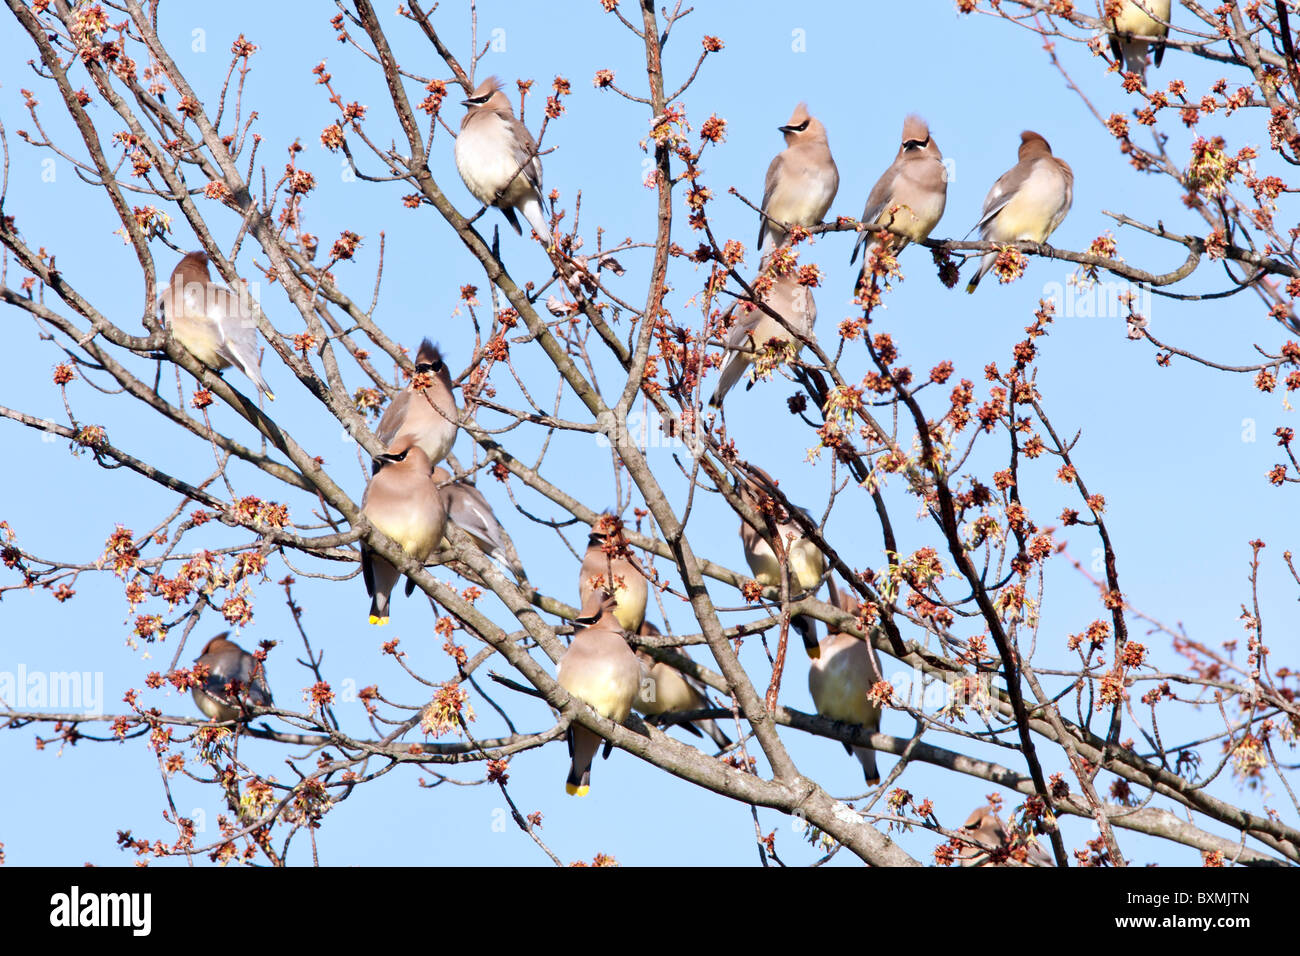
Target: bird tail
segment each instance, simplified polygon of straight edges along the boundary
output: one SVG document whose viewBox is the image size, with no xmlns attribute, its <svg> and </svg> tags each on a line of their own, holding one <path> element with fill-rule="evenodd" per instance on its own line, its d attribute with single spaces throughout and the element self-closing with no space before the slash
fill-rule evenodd
<svg viewBox="0 0 1300 956">
<path fill-rule="evenodd" d="M 730 351 L 724 360 L 721 370 L 721 375 L 709 403 L 712 407 L 721 407 L 725 396 L 743 375 L 748 365 L 747 356 L 742 351 Z"/>
<path fill-rule="evenodd" d="M 1146 85 L 1146 74 L 1148 46 L 1147 41 L 1137 40 L 1122 42 L 1122 51 L 1123 67 L 1126 71 L 1136 73 L 1144 86 Z"/>
<path fill-rule="evenodd" d="M 876 762 L 875 752 L 872 748 L 854 745 L 853 750 L 863 768 L 866 782 L 868 786 L 875 786 L 881 781 Z"/>
<path fill-rule="evenodd" d="M 567 736 L 571 763 L 565 786 L 567 795 L 582 797 L 588 795 L 590 787 L 590 776 L 591 764 L 600 745 L 601 738 L 582 727 L 571 724 Z"/>
<path fill-rule="evenodd" d="M 801 614 L 791 617 L 791 626 L 799 633 L 809 658 L 815 660 L 820 658 L 820 647 L 817 637 L 815 622 L 813 618 Z"/>
<path fill-rule="evenodd" d="M 966 288 L 967 293 L 973 293 L 984 276 L 992 267 L 997 258 L 997 252 L 989 252 L 984 255 L 981 261 L 980 267 L 970 280 Z"/>
<path fill-rule="evenodd" d="M 533 229 L 548 247 L 553 244 L 552 235 L 547 220 L 543 206 L 538 194 L 527 197 L 519 208 Z"/>
<path fill-rule="evenodd" d="M 732 742 L 728 736 L 720 729 L 715 720 L 709 719 L 696 722 L 697 726 L 705 732 L 715 743 L 720 750 L 724 750 L 730 746 Z"/>
<path fill-rule="evenodd" d="M 864 232 L 859 235 L 854 245 L 849 263 L 853 265 L 866 243 L 868 234 Z M 865 256 L 864 258 L 864 268 L 865 266 Z"/>
<path fill-rule="evenodd" d="M 387 624 L 389 620 L 389 594 L 377 591 L 372 597 L 369 615 L 369 623 L 376 626 L 382 626 Z"/>
</svg>

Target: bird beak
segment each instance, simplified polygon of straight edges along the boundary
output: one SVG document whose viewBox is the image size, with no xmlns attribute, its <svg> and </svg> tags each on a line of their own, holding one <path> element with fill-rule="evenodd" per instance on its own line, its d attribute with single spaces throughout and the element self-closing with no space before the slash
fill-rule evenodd
<svg viewBox="0 0 1300 956">
<path fill-rule="evenodd" d="M 783 134 L 790 133 L 794 131 L 793 127 L 786 125 L 778 127 L 778 131 L 782 132 Z"/>
</svg>

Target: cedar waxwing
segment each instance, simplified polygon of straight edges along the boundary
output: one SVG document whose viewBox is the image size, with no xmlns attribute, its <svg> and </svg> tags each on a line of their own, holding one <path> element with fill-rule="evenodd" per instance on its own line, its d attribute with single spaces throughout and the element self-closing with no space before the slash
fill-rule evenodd
<svg viewBox="0 0 1300 956">
<path fill-rule="evenodd" d="M 433 480 L 439 487 L 439 493 L 448 521 L 467 533 L 484 553 L 508 565 L 509 561 L 503 537 L 503 532 L 487 501 L 474 485 L 461 481 L 452 481 L 452 475 L 445 469 L 438 467 L 433 470 Z"/>
<path fill-rule="evenodd" d="M 814 592 L 819 586 L 826 567 L 824 554 L 801 534 L 796 525 L 789 521 L 778 521 L 774 523 L 787 552 L 791 598 L 803 591 Z M 781 576 L 780 563 L 773 549 L 764 536 L 753 528 L 742 517 L 740 531 L 746 559 L 757 582 L 765 587 L 780 588 Z M 814 619 L 795 614 L 791 619 L 791 624 L 800 635 L 810 658 L 817 658 L 820 652 L 817 640 Z M 745 480 L 737 488 L 752 507 L 763 514 L 762 500 L 769 498 L 753 481 Z M 775 486 L 775 482 L 761 469 L 751 464 L 750 468 Z"/>
<path fill-rule="evenodd" d="M 924 120 L 916 115 L 909 115 L 904 121 L 901 146 L 893 163 L 877 182 L 868 197 L 860 222 L 884 226 L 897 238 L 892 251 L 896 256 L 911 241 L 919 242 L 927 238 L 942 217 L 946 203 L 947 171 L 942 162 L 942 155 Z M 870 233 L 859 234 L 850 260 L 852 264 L 868 241 Z"/>
<path fill-rule="evenodd" d="M 1154 65 L 1159 68 L 1162 61 L 1171 13 L 1171 0 L 1118 0 L 1118 16 L 1108 19 L 1108 36 L 1112 54 L 1122 70 L 1137 73 L 1144 85 L 1148 47 L 1154 48 Z"/>
<path fill-rule="evenodd" d="M 203 714 L 211 720 L 219 722 L 237 719 L 246 712 L 243 703 L 264 707 L 272 707 L 272 696 L 266 680 L 264 664 L 253 655 L 227 639 L 228 631 L 215 636 L 206 644 L 196 663 L 208 667 L 208 676 L 202 684 L 192 689 L 193 699 Z"/>
<path fill-rule="evenodd" d="M 778 128 L 783 133 L 787 148 L 773 159 L 767 171 L 761 209 L 768 219 L 760 218 L 759 251 L 764 253 L 784 242 L 787 234 L 782 224 L 810 227 L 821 222 L 837 193 L 839 181 L 838 171 L 832 158 L 824 125 L 808 113 L 806 104 L 799 103 L 787 124 Z"/>
<path fill-rule="evenodd" d="M 973 811 L 962 827 L 963 835 L 986 849 L 968 845 L 962 848 L 957 855 L 960 865 L 964 867 L 985 866 L 1055 866 L 1054 860 L 1038 842 L 1030 844 L 1022 836 L 1018 837 L 1014 846 L 1010 843 L 1008 834 L 1003 823 L 992 805 L 985 805 Z M 1013 855 L 1015 848 L 1025 846 L 1026 856 L 1024 861 L 1019 860 Z"/>
<path fill-rule="evenodd" d="M 774 318 L 750 300 L 738 300 L 729 307 L 724 317 L 732 316 L 734 321 L 726 342 L 726 353 L 721 366 L 721 375 L 709 403 L 716 407 L 721 406 L 726 394 L 742 376 L 747 368 L 772 340 L 792 346 L 796 357 L 803 345 Z M 816 306 L 810 287 L 798 283 L 798 270 L 792 267 L 786 273 L 773 276 L 770 288 L 760 295 L 760 300 L 784 318 L 790 326 L 807 336 L 811 336 L 816 318 Z M 760 277 L 766 274 L 767 261 L 760 265 Z"/>
<path fill-rule="evenodd" d="M 665 663 L 657 661 L 643 650 L 637 650 L 636 655 L 643 668 L 643 676 L 633 706 L 638 712 L 650 717 L 666 713 L 702 710 L 711 707 L 706 686 L 696 678 Z M 698 737 L 703 730 L 722 750 L 731 745 L 731 741 L 711 717 L 680 725 Z M 660 636 L 659 630 L 648 621 L 643 621 L 639 632 L 641 636 Z M 678 647 L 677 652 L 689 657 L 684 647 Z"/>
<path fill-rule="evenodd" d="M 374 527 L 388 535 L 413 558 L 422 563 L 436 550 L 443 536 L 446 515 L 428 457 L 411 436 L 400 437 L 378 460 L 379 468 L 366 487 L 362 511 Z M 390 594 L 400 576 L 396 568 L 380 554 L 371 551 L 363 541 L 361 545 L 361 566 L 368 595 L 372 598 L 369 623 L 382 626 L 388 622 Z M 406 593 L 409 597 L 416 584 L 408 578 Z"/>
<path fill-rule="evenodd" d="M 626 541 L 621 532 L 621 521 L 613 515 L 607 514 L 602 516 L 592 528 L 579 576 L 579 603 L 585 606 L 594 591 L 614 593 L 616 601 L 615 616 L 622 627 L 632 633 L 637 633 L 644 619 L 648 594 L 646 578 L 633 561 Z"/>
<path fill-rule="evenodd" d="M 1072 203 L 1073 172 L 1065 161 L 1053 155 L 1047 142 L 1038 132 L 1022 131 L 1018 163 L 996 181 L 985 200 L 981 218 L 977 224 L 982 240 L 1003 243 L 1023 240 L 1044 243 L 1064 219 Z M 998 252 L 990 251 L 984 255 L 979 269 L 969 282 L 966 291 L 971 294 L 997 259 Z"/>
<path fill-rule="evenodd" d="M 829 719 L 864 726 L 869 732 L 879 732 L 882 710 L 867 698 L 871 688 L 883 678 L 880 662 L 874 646 L 849 634 L 828 631 L 828 637 L 820 644 L 820 656 L 811 662 L 808 681 L 811 694 L 818 714 Z M 863 768 L 867 786 L 874 786 L 881 781 L 872 747 L 844 743 L 845 751 L 857 757 Z M 832 602 L 846 612 L 856 613 L 860 602 L 851 594 L 840 594 L 832 581 L 830 587 Z"/>
<path fill-rule="evenodd" d="M 450 451 L 457 435 L 459 414 L 452 390 L 452 380 L 439 350 L 426 337 L 417 352 L 416 373 L 431 378 L 430 385 L 417 391 L 412 385 L 396 396 L 383 414 L 376 429 L 376 435 L 390 451 L 402 437 L 409 437 L 416 442 L 432 464 L 442 461 Z M 373 466 L 377 472 L 381 463 L 377 458 Z"/>
<path fill-rule="evenodd" d="M 468 189 L 481 203 L 498 207 L 517 234 L 523 234 L 515 212 L 520 212 L 548 247 L 553 243 L 546 216 L 547 200 L 542 191 L 542 168 L 537 146 L 527 128 L 515 118 L 510 102 L 496 77 L 488 77 L 463 104 L 467 107 L 454 148 L 457 168 Z"/>
<path fill-rule="evenodd" d="M 596 712 L 621 724 L 629 715 L 640 685 L 641 665 L 628 645 L 624 632 L 614 614 L 614 600 L 603 592 L 593 591 L 586 596 L 577 622 L 585 626 L 575 633 L 572 642 L 558 663 L 557 681 L 566 691 L 590 705 Z M 585 797 L 589 791 L 591 764 L 600 745 L 602 737 L 573 721 L 567 730 L 571 765 L 566 782 L 566 793 Z"/>
<path fill-rule="evenodd" d="M 248 298 L 212 281 L 208 266 L 209 258 L 205 252 L 197 251 L 184 256 L 173 271 L 167 287 L 159 291 L 159 301 L 164 323 L 173 337 L 197 359 L 216 372 L 235 364 L 271 401 L 276 398 L 260 373 L 261 354 L 258 345 L 256 324 Z"/>
</svg>

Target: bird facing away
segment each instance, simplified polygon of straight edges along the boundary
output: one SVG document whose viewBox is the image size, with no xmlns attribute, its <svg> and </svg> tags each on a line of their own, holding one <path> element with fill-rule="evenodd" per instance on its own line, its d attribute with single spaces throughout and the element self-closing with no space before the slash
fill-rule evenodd
<svg viewBox="0 0 1300 956">
<path fill-rule="evenodd" d="M 784 242 L 788 233 L 783 225 L 810 227 L 822 221 L 835 197 L 839 183 L 838 171 L 831 155 L 825 128 L 821 122 L 809 114 L 806 104 L 800 102 L 786 125 L 777 128 L 783 133 L 787 148 L 773 159 L 767 171 L 761 208 L 767 218 L 760 217 L 759 249 L 762 254 Z"/>
<path fill-rule="evenodd" d="M 871 688 L 883 678 L 879 658 L 872 645 L 851 635 L 828 630 L 828 636 L 820 645 L 820 656 L 811 662 L 808 681 L 810 692 L 819 715 L 832 720 L 864 726 L 869 732 L 879 732 L 882 710 L 867 698 Z M 862 766 L 867 786 L 874 786 L 881 781 L 872 747 L 844 743 L 845 751 L 857 757 Z M 832 581 L 830 587 L 832 601 L 844 611 L 857 614 L 859 602 L 850 594 L 840 594 Z"/>
<path fill-rule="evenodd" d="M 509 101 L 496 77 L 488 77 L 463 104 L 467 107 L 454 148 L 457 168 L 468 189 L 481 203 L 498 207 L 517 234 L 523 234 L 515 212 L 520 212 L 548 247 L 553 243 L 546 215 L 547 200 L 542 191 L 542 167 L 536 143 L 526 127 L 515 118 Z"/>
<path fill-rule="evenodd" d="M 246 712 L 243 702 L 261 707 L 272 707 L 272 697 L 266 678 L 264 664 L 253 655 L 227 639 L 228 632 L 224 632 L 208 641 L 195 663 L 207 666 L 208 676 L 202 683 L 192 689 L 192 697 L 202 713 L 211 720 L 220 722 L 237 719 Z"/>
<path fill-rule="evenodd" d="M 996 181 L 985 200 L 981 217 L 975 228 L 980 230 L 982 240 L 1001 243 L 1020 241 L 1031 241 L 1043 244 L 1064 219 L 1072 203 L 1073 172 L 1067 162 L 1053 155 L 1047 140 L 1035 131 L 1022 131 L 1018 163 Z M 993 267 L 998 255 L 997 251 L 990 251 L 983 256 L 979 270 L 969 281 L 966 291 L 972 294 L 985 274 Z"/>
<path fill-rule="evenodd" d="M 1160 66 L 1163 58 L 1171 12 L 1171 0 L 1120 0 L 1118 15 L 1110 19 L 1108 37 L 1112 53 L 1122 70 L 1137 73 L 1144 85 L 1148 50 L 1152 49 L 1156 68 Z"/>
<path fill-rule="evenodd" d="M 418 562 L 424 563 L 436 549 L 443 536 L 446 514 L 437 486 L 432 476 L 432 465 L 424 452 L 410 436 L 400 438 L 385 454 L 379 457 L 379 469 L 371 478 L 364 495 L 362 512 L 375 528 L 385 533 Z M 361 566 L 368 595 L 372 598 L 369 616 L 370 624 L 382 626 L 388 622 L 391 591 L 401 575 L 390 562 L 363 542 L 361 546 Z M 414 591 L 414 581 L 408 578 L 406 589 L 407 597 Z"/>
<path fill-rule="evenodd" d="M 639 688 L 642 667 L 628 645 L 623 630 L 614 614 L 614 600 L 597 590 L 586 596 L 577 622 L 585 627 L 575 633 L 571 644 L 558 663 L 557 682 L 572 695 L 584 701 L 602 716 L 619 723 L 627 719 Z M 569 795 L 586 796 L 589 791 L 591 765 L 601 742 L 602 737 L 573 721 L 568 728 L 568 744 L 571 762 L 565 790 Z"/>
<path fill-rule="evenodd" d="M 804 345 L 774 318 L 750 299 L 735 301 L 723 316 L 725 322 L 729 316 L 734 321 L 726 341 L 726 353 L 722 362 L 720 377 L 709 404 L 720 408 L 727 393 L 740 379 L 761 351 L 772 341 L 791 346 L 796 357 Z M 808 338 L 812 336 L 817 311 L 810 287 L 799 283 L 797 269 L 792 266 L 785 272 L 773 275 L 771 284 L 765 292 L 755 288 L 761 302 L 784 318 L 789 325 Z M 759 277 L 752 285 L 756 287 L 767 273 L 769 259 L 760 264 Z"/>
<path fill-rule="evenodd" d="M 457 436 L 459 415 L 452 389 L 452 380 L 439 350 L 426 337 L 418 350 L 415 368 L 417 375 L 430 382 L 425 388 L 415 389 L 416 380 L 393 399 L 381 418 L 375 433 L 388 450 L 392 450 L 402 438 L 409 437 L 419 446 L 431 463 L 436 464 L 444 459 L 451 449 Z M 380 463 L 377 459 L 373 467 L 377 470 Z"/>
<path fill-rule="evenodd" d="M 860 222 L 884 226 L 895 238 L 890 250 L 896 255 L 911 241 L 920 242 L 927 238 L 942 217 L 946 205 L 947 171 L 942 162 L 942 155 L 924 120 L 916 115 L 909 115 L 904 121 L 901 145 L 893 163 L 875 184 L 868 197 Z M 872 234 L 864 232 L 858 236 L 850 261 L 854 262 Z"/>
<path fill-rule="evenodd" d="M 174 338 L 199 361 L 216 372 L 235 365 L 272 401 L 275 397 L 260 372 L 261 354 L 250 300 L 211 280 L 206 252 L 198 251 L 185 255 L 175 268 L 166 287 L 159 294 L 159 302 L 165 324 Z"/>
<path fill-rule="evenodd" d="M 448 521 L 467 533 L 484 553 L 509 565 L 509 561 L 503 531 L 484 496 L 475 486 L 463 481 L 452 481 L 452 475 L 444 468 L 438 467 L 433 470 L 433 480 L 438 485 L 439 493 Z"/>
<path fill-rule="evenodd" d="M 702 710 L 711 707 L 706 686 L 696 678 L 663 662 L 657 661 L 644 650 L 637 650 L 636 655 L 643 668 L 639 691 L 632 705 L 637 711 L 649 717 L 653 717 L 666 713 Z M 721 749 L 726 749 L 732 742 L 711 717 L 680 725 L 698 737 L 703 730 Z M 639 632 L 640 636 L 660 636 L 659 630 L 648 621 L 643 621 Z M 677 652 L 689 657 L 684 647 L 678 647 Z"/>
<path fill-rule="evenodd" d="M 599 518 L 589 534 L 589 543 L 579 572 L 579 601 L 584 607 L 593 592 L 612 593 L 616 601 L 615 615 L 620 625 L 629 632 L 637 633 L 644 619 L 648 594 L 646 577 L 631 559 L 631 553 L 622 532 L 621 520 L 607 513 Z"/>
<path fill-rule="evenodd" d="M 1029 843 L 1020 835 L 1013 845 L 1004 825 L 992 804 L 975 809 L 962 826 L 963 835 L 981 846 L 966 845 L 956 854 L 962 867 L 986 866 L 1055 866 L 1054 859 L 1037 843 Z M 1025 850 L 1023 861 L 1015 850 L 1023 846 Z"/>
<path fill-rule="evenodd" d="M 773 513 L 773 521 L 786 551 L 788 559 L 791 598 L 804 591 L 815 592 L 825 571 L 825 556 L 812 542 L 808 541 L 788 518 L 783 520 Z M 781 564 L 775 552 L 763 534 L 753 528 L 742 517 L 740 531 L 746 559 L 757 582 L 762 586 L 779 588 L 781 581 Z M 759 514 L 771 514 L 777 503 L 753 481 L 747 479 L 738 485 L 738 491 Z M 790 623 L 799 633 L 810 658 L 817 658 L 820 652 L 813 619 L 802 615 L 794 615 Z M 774 487 L 776 483 L 762 469 L 751 465 L 750 469 L 760 475 Z"/>
</svg>

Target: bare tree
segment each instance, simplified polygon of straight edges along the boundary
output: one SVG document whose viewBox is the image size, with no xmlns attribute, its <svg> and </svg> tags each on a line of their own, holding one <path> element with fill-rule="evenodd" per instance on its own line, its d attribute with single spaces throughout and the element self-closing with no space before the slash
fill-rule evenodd
<svg viewBox="0 0 1300 956">
<path fill-rule="evenodd" d="M 446 39 L 466 29 L 466 12 L 411 3 L 383 19 L 367 0 L 340 1 L 332 22 L 350 63 L 383 77 L 388 103 L 360 106 L 320 62 L 314 83 L 338 112 L 319 137 L 376 201 L 415 211 L 438 242 L 459 242 L 482 270 L 461 283 L 476 348 L 455 378 L 472 461 L 448 460 L 456 474 L 500 483 L 516 506 L 505 527 L 534 522 L 567 555 L 564 528 L 602 525 L 609 549 L 635 557 L 657 602 L 688 606 L 698 630 L 633 638 L 651 657 L 682 667 L 718 694 L 723 706 L 673 715 L 669 723 L 714 717 L 739 741 L 715 756 L 635 717 L 618 725 L 567 694 L 553 675 L 577 614 L 576 591 L 548 595 L 486 556 L 464 531 L 450 526 L 434 573 L 361 516 L 351 463 L 323 463 L 294 422 L 248 394 L 247 380 L 205 367 L 159 322 L 157 294 L 178 252 L 200 248 L 231 289 L 245 290 L 278 390 L 346 429 L 369 457 L 385 453 L 371 422 L 417 370 L 377 317 L 383 268 L 366 280 L 341 270 L 363 239 L 352 231 L 328 241 L 306 232 L 306 213 L 333 197 L 307 167 L 299 140 L 258 127 L 246 90 L 258 47 L 239 33 L 221 89 L 197 89 L 159 37 L 159 2 L 8 1 L 7 50 L 23 45 L 34 55 L 29 132 L 5 118 L 5 197 L 13 137 L 61 157 L 110 204 L 138 261 L 142 336 L 104 312 L 56 262 L 61 224 L 0 218 L 0 298 L 33 329 L 7 335 L 14 350 L 54 342 L 66 424 L 0 405 L 0 416 L 67 440 L 103 469 L 127 468 L 157 495 L 158 520 L 142 534 L 119 527 L 100 554 L 71 558 L 34 554 L 11 525 L 0 523 L 8 590 L 41 588 L 62 604 L 81 575 L 117 575 L 132 609 L 134 637 L 172 650 L 167 670 L 144 674 L 122 712 L 101 717 L 12 708 L 0 712 L 0 728 L 55 725 L 46 741 L 141 739 L 156 751 L 164 783 L 182 773 L 223 789 L 232 813 L 209 840 L 170 807 L 175 836 L 122 837 L 140 855 L 283 860 L 296 833 L 314 834 L 335 803 L 406 764 L 439 775 L 465 764 L 502 791 L 517 824 L 558 864 L 529 809 L 514 806 L 507 769 L 513 754 L 562 741 L 571 721 L 664 771 L 739 804 L 787 812 L 870 865 L 918 865 L 888 834 L 897 826 L 937 833 L 933 861 L 1034 862 L 1035 840 L 1060 864 L 1125 865 L 1125 830 L 1194 848 L 1210 863 L 1300 863 L 1300 810 L 1285 757 L 1300 726 L 1294 671 L 1268 656 L 1255 581 L 1264 543 L 1251 549 L 1246 661 L 1146 616 L 1127 601 L 1101 495 L 1091 493 L 1035 377 L 1057 306 L 1043 300 L 1011 355 L 985 355 L 984 385 L 945 362 L 925 371 L 906 366 L 878 313 L 902 278 L 889 245 L 871 241 L 853 316 L 811 337 L 761 302 L 778 271 L 816 290 L 833 231 L 884 231 L 846 218 L 790 233 L 790 244 L 759 269 L 756 252 L 715 229 L 709 213 L 731 184 L 711 181 L 704 158 L 726 141 L 725 104 L 695 104 L 692 85 L 725 40 L 687 37 L 690 9 L 623 0 L 584 4 L 574 15 L 606 17 L 645 69 L 633 79 L 601 69 L 592 82 L 643 122 L 656 213 L 642 234 L 614 243 L 571 185 L 548 182 L 554 245 L 510 246 L 549 258 L 550 275 L 506 266 L 492 208 L 459 210 L 430 169 L 433 151 L 451 154 L 458 88 L 473 93 L 483 53 L 472 3 L 468 49 Z M 1300 163 L 1291 3 L 1223 5 L 1211 11 L 1185 0 L 1167 42 L 1172 52 L 1214 60 L 1237 78 L 1203 93 L 1106 76 L 1143 103 L 1132 116 L 1093 114 L 1140 174 L 1172 177 L 1207 224 L 1203 235 L 1181 235 L 1113 210 L 1114 222 L 1159 236 L 1185 259 L 1170 273 L 1122 259 L 1105 235 L 1085 250 L 930 238 L 937 278 L 952 287 L 963 256 L 996 251 L 998 280 L 1014 282 L 1034 256 L 1078 264 L 1084 282 L 1109 274 L 1131 283 L 1127 327 L 1167 364 L 1176 355 L 1252 379 L 1259 390 L 1300 389 L 1295 228 L 1274 221 L 1286 183 L 1255 172 L 1255 150 L 1200 138 L 1186 167 L 1166 149 L 1161 122 L 1205 126 L 1220 112 L 1245 112 L 1283 163 Z M 431 635 L 448 654 L 438 673 L 415 673 L 428 698 L 409 705 L 364 689 L 369 727 L 341 722 L 321 650 L 333 637 L 298 625 L 312 685 L 308 708 L 249 706 L 241 729 L 158 710 L 149 695 L 166 684 L 186 691 L 203 677 L 183 665 L 214 629 L 247 624 L 257 604 L 283 597 L 297 616 L 294 578 L 351 579 L 362 542 L 410 578 L 435 609 Z M 828 499 L 818 514 L 801 510 L 768 474 L 790 451 L 737 445 L 707 398 L 736 300 L 758 302 L 803 348 L 756 347 L 755 377 L 781 372 L 798 383 L 787 409 L 829 463 Z M 881 679 L 871 699 L 915 720 L 910 737 L 872 732 L 783 706 L 792 618 L 803 617 L 857 637 L 950 690 L 942 708 L 924 708 Z M 1231 365 L 1153 337 L 1142 305 L 1150 295 L 1202 299 L 1245 291 L 1260 298 L 1277 334 L 1251 365 Z M 1104 555 L 1096 620 L 1075 635 L 1039 633 L 1046 563 L 1063 560 L 1055 523 L 1093 534 Z M 795 730 L 897 756 L 884 782 L 850 807 L 796 767 L 782 738 Z M 924 763 L 1014 792 L 1007 843 L 992 850 L 959 823 L 970 807 L 941 807 L 906 790 L 908 768 Z M 957 6 L 1108 57 L 1105 20 L 1066 0 L 961 1 Z M 692 517 L 722 509 L 768 538 L 782 565 L 779 586 L 764 588 L 735 566 L 736 545 L 690 535 Z M 565 435 L 600 436 L 621 518 L 608 518 L 566 488 L 572 465 L 547 454 Z M 139 404 L 154 428 L 189 448 L 188 468 L 168 471 L 95 423 L 106 401 Z M 781 523 L 792 523 L 859 603 L 852 613 L 803 590 L 792 573 Z M 516 104 L 544 159 L 563 127 L 570 82 L 557 74 L 546 93 L 521 80 Z M 1210 785 L 1222 776 L 1264 781 L 1285 795 L 1280 812 L 1247 813 Z M 242 736 L 281 743 L 299 779 L 285 783 L 239 754 Z M 1185 710 L 1208 704 L 1222 720 L 1204 739 L 1172 744 L 1161 735 Z M 501 713 L 511 733 L 478 740 L 466 712 L 471 693 Z M 1073 498 L 1058 515 L 1032 513 L 1024 492 L 1062 479 Z M 630 417 L 654 419 L 681 452 L 651 461 Z M 555 709 L 554 725 L 515 728 L 511 703 L 533 694 Z M 870 520 L 883 543 L 876 572 L 846 562 Z M 1300 483 L 1289 427 L 1276 430 L 1286 460 L 1260 485 Z M 1134 626 L 1183 655 L 1183 671 L 1158 670 Z M 662 66 L 665 46 L 702 42 L 692 67 L 673 77 Z M 939 735 L 1002 748 L 1001 764 L 926 741 Z M 1067 814 L 1095 821 L 1097 839 L 1068 846 L 1057 822 Z M 424 76 L 392 50 L 418 41 L 443 76 Z M 1176 293 L 1181 282 L 1222 269 L 1221 292 Z M 43 118 L 59 109 L 73 122 L 77 141 L 58 141 Z M 755 841 L 763 864 L 780 860 L 754 809 Z M 293 665 L 267 644 L 259 651 L 273 677 Z M 243 532 L 238 545 L 212 547 L 216 524 Z M 676 307 L 669 288 L 694 293 Z M 179 367 L 175 394 L 162 372 Z M 479 606 L 489 591 L 504 611 Z"/>
</svg>

